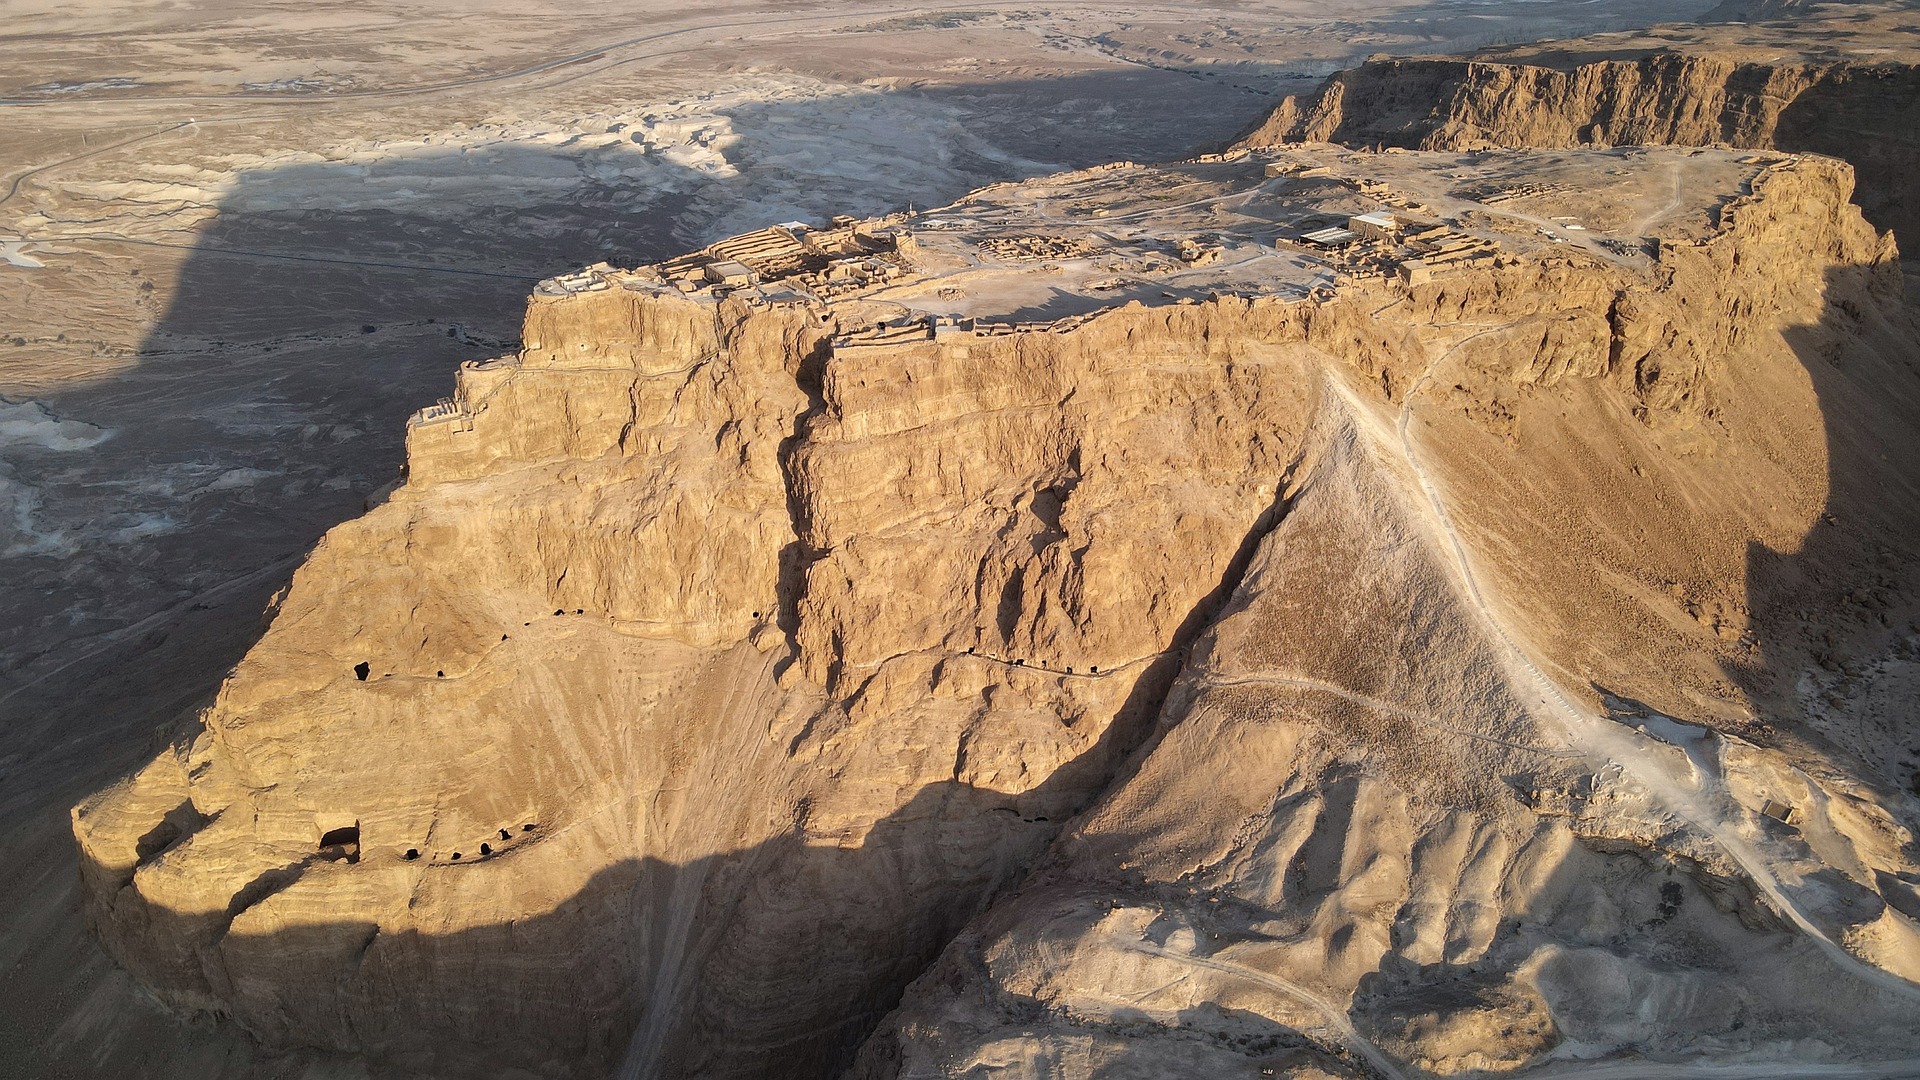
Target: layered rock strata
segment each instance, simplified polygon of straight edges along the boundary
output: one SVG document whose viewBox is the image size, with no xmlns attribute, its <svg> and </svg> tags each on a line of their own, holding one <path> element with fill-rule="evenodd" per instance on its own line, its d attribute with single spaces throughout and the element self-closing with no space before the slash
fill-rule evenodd
<svg viewBox="0 0 1920 1080">
<path fill-rule="evenodd" d="M 1905 238 L 1920 238 L 1920 206 L 1913 201 L 1911 179 L 1920 162 L 1920 71 L 1906 63 L 1806 62 L 1760 63 L 1706 54 L 1666 52 L 1590 62 L 1566 68 L 1472 59 L 1384 59 L 1334 74 L 1311 95 L 1289 97 L 1239 141 L 1242 146 L 1298 141 L 1429 149 L 1522 148 L 1637 145 L 1726 146 L 1816 152 L 1848 160 L 1858 173 L 1860 206 L 1872 222 Z"/>
<path fill-rule="evenodd" d="M 1920 906 L 1913 901 L 1915 801 L 1883 750 L 1876 765 L 1822 740 L 1779 686 L 1804 671 L 1790 623 L 1804 618 L 1855 629 L 1854 647 L 1906 638 L 1910 610 L 1858 619 L 1809 612 L 1809 579 L 1831 582 L 1861 546 L 1899 545 L 1893 520 L 1910 512 L 1911 456 L 1894 465 L 1879 450 L 1911 437 L 1915 339 L 1884 244 L 1802 172 L 1762 183 L 1714 240 L 1663 252 L 1662 289 L 1615 303 L 1613 333 L 1553 332 L 1596 316 L 1579 300 L 1511 322 L 1485 284 L 1413 290 L 1405 302 L 1428 315 L 1415 341 L 1454 321 L 1482 329 L 1416 350 L 1424 366 L 1386 394 L 1334 364 L 1280 525 L 1263 539 L 1245 577 L 1170 692 L 1151 742 L 1022 887 L 959 937 L 865 1048 L 854 1077 L 1175 1075 L 1328 1077 L 1578 1074 L 1580 1059 L 1619 1055 L 1651 1075 L 1686 1059 L 1759 1076 L 1797 1059 L 1870 1073 L 1911 1068 L 1920 1040 L 1905 1019 L 1920 1000 Z M 1691 390 L 1636 414 L 1633 356 L 1666 357 L 1680 340 L 1698 350 Z M 1686 611 L 1700 620 L 1691 634 L 1745 641 L 1717 690 L 1692 681 L 1668 634 Z M 1854 518 L 1855 541 L 1774 532 L 1822 501 Z M 1688 309 L 1643 353 L 1620 313 L 1663 300 Z M 1722 547 L 1738 534 L 1798 558 L 1791 587 L 1770 557 Z M 1742 600 L 1701 596 L 1705 580 L 1745 584 Z M 1796 428 L 1819 396 L 1826 432 Z"/>
<path fill-rule="evenodd" d="M 1767 995 L 1751 1008 L 1661 1015 L 1628 1032 L 1605 1003 L 1586 1021 L 1565 965 L 1591 964 L 1684 997 L 1707 948 L 1766 948 L 1813 973 L 1823 958 L 1913 974 L 1911 807 L 1883 782 L 1891 763 L 1848 756 L 1766 710 L 1772 675 L 1738 685 L 1725 672 L 1763 659 L 1743 588 L 1751 545 L 1792 550 L 1830 496 L 1818 405 L 1795 348 L 1906 393 L 1914 380 L 1890 246 L 1849 207 L 1846 166 L 1807 157 L 1767 162 L 1706 210 L 1705 235 L 1666 238 L 1651 261 L 1519 254 L 1408 286 L 1383 278 L 1314 293 L 1114 307 L 1038 333 L 868 332 L 880 300 L 826 301 L 760 289 L 687 297 L 643 274 L 533 298 L 519 356 L 463 368 L 455 395 L 410 426 L 407 483 L 319 544 L 194 735 L 73 813 L 96 927 L 113 954 L 166 1002 L 228 1016 L 268 1043 L 320 1046 L 431 1075 L 813 1076 L 835 1072 L 947 943 L 1038 862 L 1065 822 L 1097 799 L 1021 895 L 958 938 L 866 1053 L 867 1072 L 965 1072 L 965 1062 L 1103 1061 L 1145 1037 L 1158 1063 L 1295 1070 L 1505 1067 L 1558 1046 L 1695 1048 L 1684 1033 L 1754 1015 L 1832 1025 L 1843 1053 L 1881 1013 L 1869 985 L 1846 1016 Z M 1625 703 L 1634 776 L 1609 769 L 1583 723 L 1603 702 Z M 1898 563 L 1913 545 L 1905 503 L 1849 524 Z M 1709 754 L 1722 784 L 1682 790 L 1659 769 Z M 1767 832 L 1764 801 L 1795 805 L 1805 830 Z M 1472 1050 L 1484 1011 L 1525 1034 Z M 1875 423 L 1910 433 L 1915 413 L 1890 405 Z M 1684 913 L 1646 930 L 1646 896 Z M 1676 617 L 1670 584 L 1707 616 Z"/>
</svg>

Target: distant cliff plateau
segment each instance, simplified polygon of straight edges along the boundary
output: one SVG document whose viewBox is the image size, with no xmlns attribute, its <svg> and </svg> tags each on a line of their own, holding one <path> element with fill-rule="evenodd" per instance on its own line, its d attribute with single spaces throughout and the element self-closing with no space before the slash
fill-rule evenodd
<svg viewBox="0 0 1920 1080">
<path fill-rule="evenodd" d="M 1258 146 L 1292 142 L 1330 142 L 1353 146 L 1441 150 L 1645 145 L 1724 146 L 1827 154 L 1852 163 L 1857 179 L 1856 198 L 1869 222 L 1894 232 L 1909 253 L 1920 245 L 1920 202 L 1915 202 L 1913 177 L 1920 166 L 1920 68 L 1911 63 L 1798 60 L 1766 64 L 1739 56 L 1675 51 L 1585 62 L 1566 68 L 1543 63 L 1500 62 L 1476 58 L 1382 59 L 1333 75 L 1312 93 L 1285 99 L 1237 145 Z"/>
</svg>

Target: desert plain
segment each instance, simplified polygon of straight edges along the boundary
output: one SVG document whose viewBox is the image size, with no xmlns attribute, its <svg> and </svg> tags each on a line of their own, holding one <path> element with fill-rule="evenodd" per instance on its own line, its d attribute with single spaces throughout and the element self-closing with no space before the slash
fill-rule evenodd
<svg viewBox="0 0 1920 1080">
<path fill-rule="evenodd" d="M 9 5 L 0 117 L 0 837 L 0 1071 L 19 1076 L 1128 1075 L 1902 1076 L 1920 1071 L 1914 591 L 1916 339 L 1906 235 L 1916 14 L 1909 5 L 1385 4 L 1314 3 L 1265 5 L 397 4 Z M 1465 53 L 1528 69 L 1522 77 L 1420 66 Z M 1778 114 L 1734 97 L 1763 71 Z"/>
</svg>

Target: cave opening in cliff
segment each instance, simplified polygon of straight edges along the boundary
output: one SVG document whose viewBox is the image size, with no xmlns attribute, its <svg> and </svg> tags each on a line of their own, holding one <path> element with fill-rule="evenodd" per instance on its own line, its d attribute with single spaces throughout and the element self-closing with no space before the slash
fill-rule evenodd
<svg viewBox="0 0 1920 1080">
<path fill-rule="evenodd" d="M 353 670 L 356 676 L 359 681 L 366 681 L 370 673 L 370 663 L 363 661 L 354 666 Z"/>
<path fill-rule="evenodd" d="M 357 863 L 360 855 L 360 829 L 357 822 L 352 825 L 339 827 L 325 831 L 320 838 L 319 846 L 323 854 L 332 859 L 343 858 L 350 863 Z"/>
</svg>

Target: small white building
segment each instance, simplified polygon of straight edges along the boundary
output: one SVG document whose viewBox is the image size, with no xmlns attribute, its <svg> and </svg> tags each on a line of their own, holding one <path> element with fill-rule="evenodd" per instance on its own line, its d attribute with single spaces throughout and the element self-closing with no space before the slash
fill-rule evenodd
<svg viewBox="0 0 1920 1080">
<path fill-rule="evenodd" d="M 1383 212 L 1373 212 L 1350 217 L 1347 228 L 1360 237 L 1375 240 L 1394 240 L 1400 231 L 1400 225 L 1397 219 L 1390 214 Z"/>
<path fill-rule="evenodd" d="M 1333 226 L 1316 230 L 1303 234 L 1301 239 L 1307 243 L 1321 247 L 1340 247 L 1357 240 L 1357 234 L 1350 229 Z"/>
<path fill-rule="evenodd" d="M 704 269 L 705 279 L 710 283 L 728 288 L 742 288 L 754 284 L 756 276 L 752 270 L 743 263 L 736 261 L 721 261 L 708 264 Z"/>
</svg>

